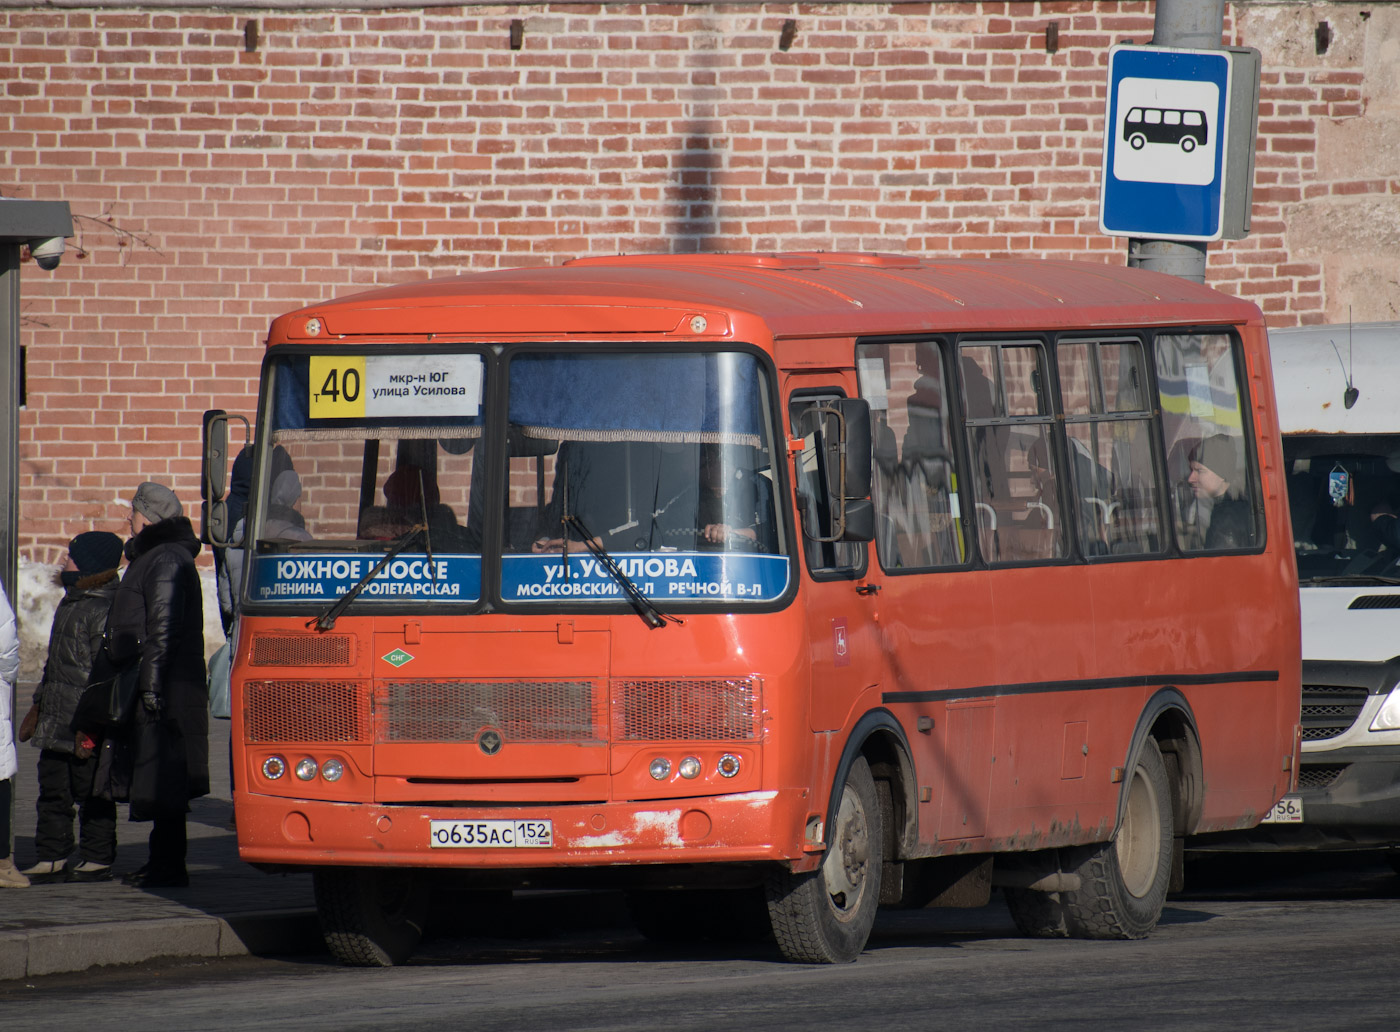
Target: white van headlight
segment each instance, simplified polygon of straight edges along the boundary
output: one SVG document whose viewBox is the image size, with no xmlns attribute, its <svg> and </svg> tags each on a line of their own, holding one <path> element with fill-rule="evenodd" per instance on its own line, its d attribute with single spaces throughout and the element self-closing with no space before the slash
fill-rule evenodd
<svg viewBox="0 0 1400 1032">
<path fill-rule="evenodd" d="M 1369 726 L 1371 731 L 1379 731 L 1400 730 L 1400 685 L 1392 689 Z"/>
</svg>

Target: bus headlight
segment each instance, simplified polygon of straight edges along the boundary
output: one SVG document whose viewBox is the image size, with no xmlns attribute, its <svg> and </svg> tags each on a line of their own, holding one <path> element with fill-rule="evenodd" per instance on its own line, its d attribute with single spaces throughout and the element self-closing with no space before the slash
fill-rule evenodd
<svg viewBox="0 0 1400 1032">
<path fill-rule="evenodd" d="M 318 765 L 314 759 L 307 757 L 298 762 L 295 768 L 295 773 L 298 779 L 305 781 L 310 781 L 314 779 L 318 771 Z"/>
<path fill-rule="evenodd" d="M 1379 731 L 1400 730 L 1400 686 L 1393 688 L 1380 708 L 1370 725 L 1370 731 Z"/>
<path fill-rule="evenodd" d="M 679 764 L 678 771 L 681 777 L 688 780 L 698 777 L 701 772 L 701 762 L 697 757 L 691 756 L 687 756 Z"/>
<path fill-rule="evenodd" d="M 337 759 L 332 758 L 325 761 L 321 766 L 321 774 L 324 779 L 329 782 L 336 782 L 342 777 L 344 770 L 342 763 Z"/>
<path fill-rule="evenodd" d="M 653 779 L 660 781 L 665 780 L 669 775 L 671 771 L 671 763 L 669 759 L 662 757 L 657 757 L 651 761 L 649 768 L 649 772 Z"/>
<path fill-rule="evenodd" d="M 286 773 L 286 764 L 284 759 L 279 756 L 272 756 L 265 759 L 262 766 L 262 772 L 265 777 L 270 780 L 278 780 Z"/>
<path fill-rule="evenodd" d="M 727 753 L 720 757 L 717 766 L 717 771 L 723 778 L 733 778 L 739 773 L 741 766 L 741 761 L 739 756 L 731 753 Z"/>
</svg>

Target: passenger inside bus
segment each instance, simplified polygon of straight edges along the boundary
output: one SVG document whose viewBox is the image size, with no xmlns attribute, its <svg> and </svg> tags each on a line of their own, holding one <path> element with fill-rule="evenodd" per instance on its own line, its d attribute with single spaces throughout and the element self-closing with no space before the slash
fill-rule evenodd
<svg viewBox="0 0 1400 1032">
<path fill-rule="evenodd" d="M 1251 505 L 1245 493 L 1241 475 L 1244 467 L 1241 442 L 1227 434 L 1215 434 L 1204 439 L 1191 454 L 1188 482 L 1195 497 L 1209 499 L 1211 503 L 1209 518 L 1204 537 L 1204 547 L 1208 550 L 1250 547 L 1254 542 L 1254 519 Z"/>
</svg>

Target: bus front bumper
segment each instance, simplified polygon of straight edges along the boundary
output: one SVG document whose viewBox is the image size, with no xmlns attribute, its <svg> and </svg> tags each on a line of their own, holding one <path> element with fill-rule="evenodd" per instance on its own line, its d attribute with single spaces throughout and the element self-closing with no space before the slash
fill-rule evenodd
<svg viewBox="0 0 1400 1032">
<path fill-rule="evenodd" d="M 688 799 L 586 804 L 474 807 L 336 802 L 236 793 L 235 804 L 240 857 L 246 862 L 271 865 L 313 866 L 332 865 L 477 869 L 571 867 L 629 864 L 660 864 L 787 860 L 796 871 L 816 866 L 822 845 L 803 842 L 801 835 L 810 815 L 810 793 L 800 788 Z"/>
</svg>

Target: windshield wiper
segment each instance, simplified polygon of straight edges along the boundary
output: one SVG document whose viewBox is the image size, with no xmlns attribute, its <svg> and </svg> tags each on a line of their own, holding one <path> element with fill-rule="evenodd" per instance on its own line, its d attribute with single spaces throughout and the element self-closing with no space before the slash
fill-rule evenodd
<svg viewBox="0 0 1400 1032">
<path fill-rule="evenodd" d="M 308 622 L 307 627 L 314 626 L 317 631 L 326 631 L 333 628 L 336 621 L 376 575 L 394 558 L 400 554 L 421 533 L 426 541 L 428 533 L 425 523 L 413 527 L 390 545 L 381 559 L 354 585 L 324 612 L 314 620 Z M 428 564 L 432 565 L 430 555 Z"/>
<path fill-rule="evenodd" d="M 1400 578 L 1378 574 L 1356 573 L 1319 576 L 1300 579 L 1300 584 L 1306 586 L 1384 585 L 1391 586 L 1400 585 Z"/>
<path fill-rule="evenodd" d="M 564 539 L 566 545 L 564 560 L 567 565 L 568 524 L 572 522 L 582 536 L 584 545 L 622 588 L 623 593 L 638 615 L 652 629 L 658 629 L 670 622 L 681 624 L 685 623 L 681 618 L 663 612 L 643 594 L 633 581 L 624 573 L 611 556 L 588 530 L 576 514 L 565 513 L 562 521 L 566 523 Z"/>
</svg>

